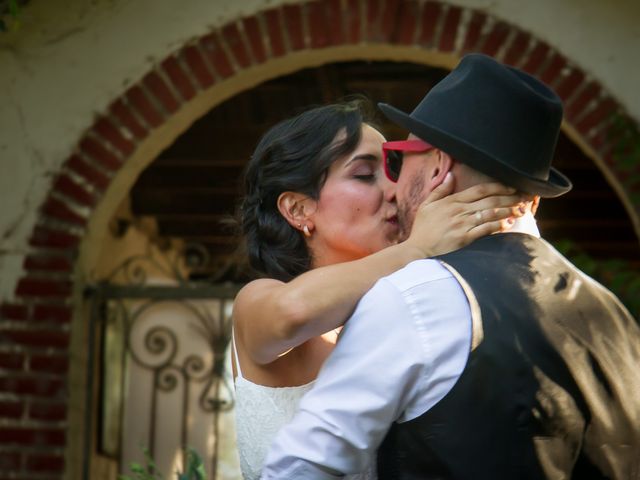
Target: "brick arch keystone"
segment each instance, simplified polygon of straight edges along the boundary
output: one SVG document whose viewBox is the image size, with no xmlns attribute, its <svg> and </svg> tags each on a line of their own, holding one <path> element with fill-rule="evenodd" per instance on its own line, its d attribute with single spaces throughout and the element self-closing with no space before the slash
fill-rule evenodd
<svg viewBox="0 0 640 480">
<path fill-rule="evenodd" d="M 269 9 L 227 24 L 186 45 L 163 60 L 111 104 L 80 139 L 75 150 L 61 168 L 41 209 L 29 242 L 29 252 L 24 261 L 24 276 L 18 281 L 13 301 L 0 305 L 0 367 L 4 372 L 0 377 L 0 464 L 5 473 L 13 472 L 15 479 L 38 475 L 61 478 L 65 475 L 65 452 L 69 422 L 67 418 L 69 351 L 74 264 L 91 214 L 121 167 L 126 163 L 141 142 L 201 92 L 207 90 L 245 70 L 293 53 L 347 46 L 370 48 L 376 45 L 442 53 L 457 58 L 468 52 L 482 52 L 527 71 L 554 87 L 565 103 L 565 131 L 595 160 L 626 206 L 639 233 L 640 185 L 637 165 L 633 171 L 614 156 L 615 139 L 609 134 L 613 116 L 619 116 L 637 131 L 637 123 L 626 114 L 623 107 L 593 78 L 552 46 L 511 24 L 482 12 L 434 1 L 402 0 L 318 0 Z M 628 180 L 634 173 L 635 184 Z"/>
</svg>

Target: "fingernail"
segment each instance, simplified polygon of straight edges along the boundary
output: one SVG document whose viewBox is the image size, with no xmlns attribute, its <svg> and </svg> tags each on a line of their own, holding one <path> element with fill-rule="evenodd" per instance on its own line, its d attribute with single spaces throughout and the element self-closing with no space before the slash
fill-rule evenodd
<svg viewBox="0 0 640 480">
<path fill-rule="evenodd" d="M 525 214 L 527 210 L 525 205 L 519 205 L 518 209 L 523 215 Z"/>
</svg>

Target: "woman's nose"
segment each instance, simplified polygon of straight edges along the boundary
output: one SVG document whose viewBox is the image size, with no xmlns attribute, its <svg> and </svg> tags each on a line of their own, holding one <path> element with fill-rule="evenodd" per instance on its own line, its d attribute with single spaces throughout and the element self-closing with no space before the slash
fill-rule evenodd
<svg viewBox="0 0 640 480">
<path fill-rule="evenodd" d="M 384 179 L 384 183 L 383 187 L 384 195 L 385 200 L 389 202 L 396 202 L 396 194 L 397 184 L 390 181 L 385 175 Z"/>
</svg>

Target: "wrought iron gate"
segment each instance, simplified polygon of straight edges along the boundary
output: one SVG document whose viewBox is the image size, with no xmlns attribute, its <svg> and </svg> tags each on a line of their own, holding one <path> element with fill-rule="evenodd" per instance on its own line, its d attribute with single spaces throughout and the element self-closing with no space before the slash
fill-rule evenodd
<svg viewBox="0 0 640 480">
<path fill-rule="evenodd" d="M 125 471 L 132 460 L 138 461 L 144 448 L 154 460 L 166 480 L 185 464 L 187 447 L 194 447 L 204 459 L 209 480 L 216 480 L 219 468 L 222 433 L 220 423 L 223 415 L 233 409 L 233 381 L 225 370 L 231 330 L 231 305 L 240 285 L 229 283 L 212 283 L 211 277 L 205 281 L 192 281 L 186 272 L 207 260 L 205 248 L 190 246 L 189 255 L 160 262 L 150 254 L 131 257 L 106 278 L 88 287 L 86 293 L 91 305 L 89 332 L 89 364 L 87 374 L 88 393 L 87 397 L 84 478 L 89 479 L 93 444 L 99 453 L 117 460 L 119 472 Z M 94 398 L 94 384 L 98 399 Z"/>
</svg>

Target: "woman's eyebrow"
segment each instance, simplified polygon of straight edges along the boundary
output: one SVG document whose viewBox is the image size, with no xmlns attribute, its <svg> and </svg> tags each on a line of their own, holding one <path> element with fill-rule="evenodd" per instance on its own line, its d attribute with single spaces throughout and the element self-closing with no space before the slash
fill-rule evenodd
<svg viewBox="0 0 640 480">
<path fill-rule="evenodd" d="M 377 161 L 381 158 L 380 157 L 373 154 L 368 153 L 364 153 L 362 154 L 358 154 L 351 158 L 346 162 L 345 166 L 347 166 L 354 162 L 359 160 L 372 161 Z"/>
</svg>

